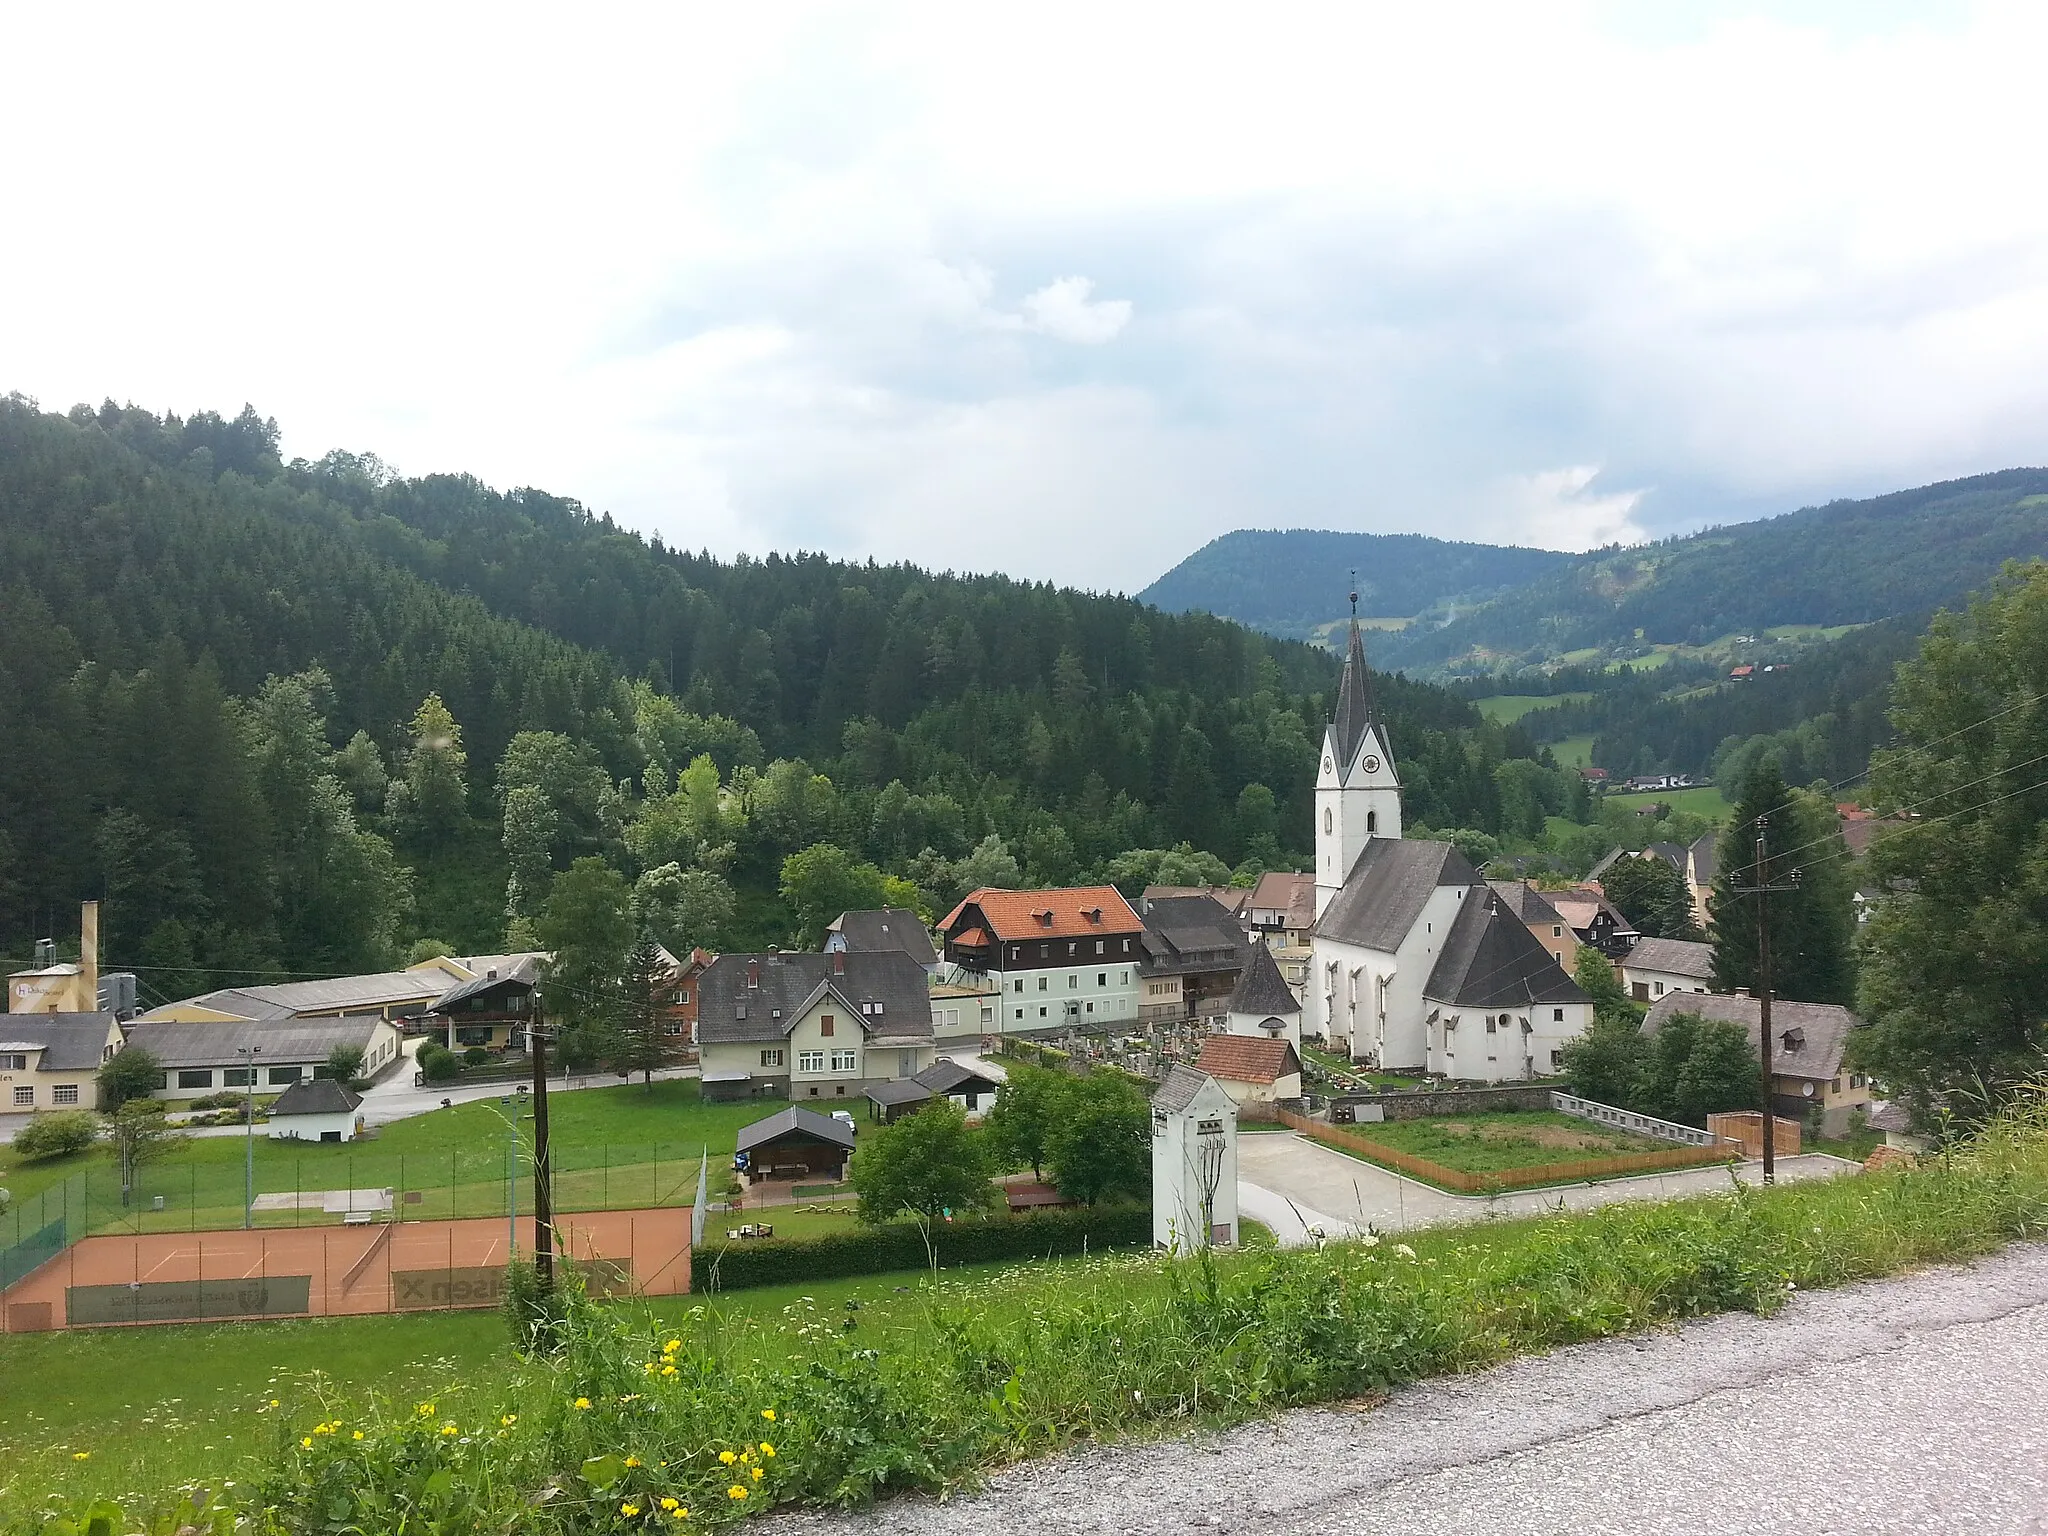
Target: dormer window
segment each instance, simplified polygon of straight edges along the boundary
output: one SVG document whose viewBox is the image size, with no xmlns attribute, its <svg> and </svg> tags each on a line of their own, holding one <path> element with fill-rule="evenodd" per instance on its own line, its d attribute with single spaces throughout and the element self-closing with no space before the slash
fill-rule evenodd
<svg viewBox="0 0 2048 1536">
<path fill-rule="evenodd" d="M 1805 1039 L 1803 1028 L 1794 1028 L 1784 1031 L 1781 1037 L 1783 1050 L 1787 1052 L 1795 1052 L 1803 1047 Z"/>
</svg>

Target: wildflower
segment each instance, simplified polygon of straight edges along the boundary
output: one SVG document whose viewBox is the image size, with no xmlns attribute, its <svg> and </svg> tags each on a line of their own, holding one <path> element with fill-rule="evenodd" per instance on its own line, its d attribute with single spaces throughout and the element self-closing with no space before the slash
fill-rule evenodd
<svg viewBox="0 0 2048 1536">
<path fill-rule="evenodd" d="M 681 1340 L 678 1338 L 672 1338 L 664 1344 L 664 1352 L 672 1354 L 679 1351 L 681 1347 Z"/>
<path fill-rule="evenodd" d="M 82 1462 L 89 1459 L 91 1454 L 88 1450 L 74 1453 L 72 1459 L 76 1461 Z"/>
<path fill-rule="evenodd" d="M 417 1412 L 420 1417 L 425 1418 L 432 1417 L 436 1411 L 436 1405 L 431 1403 L 418 1404 Z"/>
<path fill-rule="evenodd" d="M 517 1414 L 506 1414 L 501 1417 L 501 1426 L 505 1427 L 509 1427 L 517 1421 Z"/>
<path fill-rule="evenodd" d="M 1413 1260 L 1416 1256 L 1415 1250 L 1407 1244 L 1397 1244 L 1394 1249 L 1394 1253 L 1400 1257 Z"/>
<path fill-rule="evenodd" d="M 656 1369 L 655 1363 L 650 1361 L 643 1365 L 643 1372 L 650 1375 L 654 1373 Z"/>
<path fill-rule="evenodd" d="M 665 1497 L 660 1500 L 660 1507 L 664 1512 L 673 1513 L 680 1509 L 679 1501 L 672 1497 Z"/>
<path fill-rule="evenodd" d="M 764 1457 L 773 1458 L 776 1454 L 775 1449 L 772 1444 L 765 1442 L 760 1442 L 760 1450 Z"/>
<path fill-rule="evenodd" d="M 309 1437 L 303 1437 L 301 1443 L 303 1449 L 310 1450 L 313 1446 L 313 1440 Z"/>
<path fill-rule="evenodd" d="M 585 1411 L 590 1409 L 591 1405 L 590 1400 L 586 1397 L 579 1397 L 574 1400 L 573 1407 L 579 1411 Z"/>
<path fill-rule="evenodd" d="M 719 1459 L 721 1463 L 729 1466 L 735 1462 L 736 1458 L 735 1453 L 730 1450 L 720 1452 Z"/>
<path fill-rule="evenodd" d="M 277 1399 L 269 1399 L 267 1407 L 273 1409 L 280 1407 L 280 1401 Z"/>
<path fill-rule="evenodd" d="M 640 1506 L 630 1503 L 623 1503 L 620 1507 L 620 1512 L 622 1516 L 629 1518 L 637 1516 L 640 1512 Z"/>
<path fill-rule="evenodd" d="M 736 1501 L 745 1500 L 748 1496 L 748 1490 L 741 1485 L 735 1484 L 728 1488 L 728 1498 Z"/>
<path fill-rule="evenodd" d="M 457 1425 L 451 1422 L 442 1424 L 440 1432 L 443 1437 L 452 1437 L 459 1434 L 459 1429 Z"/>
<path fill-rule="evenodd" d="M 629 1455 L 624 1462 L 624 1466 L 628 1468 L 638 1468 L 643 1464 L 640 1458 L 635 1455 Z"/>
<path fill-rule="evenodd" d="M 364 1433 L 359 1430 L 353 1432 L 353 1439 L 356 1441 L 362 1441 L 364 1438 Z"/>
<path fill-rule="evenodd" d="M 1377 1246 L 1380 1240 L 1376 1234 L 1368 1232 L 1359 1237 L 1360 1246 L 1370 1249 Z"/>
<path fill-rule="evenodd" d="M 772 1422 L 776 1420 L 776 1411 L 771 1408 L 761 1410 L 761 1417 L 768 1421 Z"/>
<path fill-rule="evenodd" d="M 677 1368 L 672 1364 L 663 1365 L 661 1375 L 666 1378 L 675 1378 L 678 1374 Z"/>
<path fill-rule="evenodd" d="M 754 1467 L 751 1472 L 751 1476 L 754 1481 L 760 1481 L 764 1475 L 763 1470 L 759 1467 Z"/>
</svg>

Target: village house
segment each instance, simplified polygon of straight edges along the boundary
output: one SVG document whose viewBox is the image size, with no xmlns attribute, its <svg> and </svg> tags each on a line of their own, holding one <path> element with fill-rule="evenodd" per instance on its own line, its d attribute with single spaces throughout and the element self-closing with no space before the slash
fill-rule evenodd
<svg viewBox="0 0 2048 1536">
<path fill-rule="evenodd" d="M 769 1096 L 806 1101 L 857 1099 L 876 1084 L 913 1077 L 931 1062 L 934 1050 L 933 1014 L 925 970 L 901 950 L 871 952 L 729 954 L 720 956 L 700 977 L 698 1027 L 702 1093 L 707 1100 L 720 1101 Z"/>
<path fill-rule="evenodd" d="M 402 1039 L 397 1023 L 374 1015 L 361 1014 L 336 1017 L 285 1018 L 266 1022 L 141 1019 L 127 1030 L 127 1047 L 146 1050 L 164 1070 L 157 1098 L 174 1099 L 200 1097 L 226 1089 L 251 1089 L 265 1094 L 323 1074 L 329 1057 L 338 1045 L 362 1051 L 364 1077 L 372 1077 L 394 1065 L 401 1053 Z"/>
<path fill-rule="evenodd" d="M 345 1085 L 327 1078 L 306 1078 L 288 1086 L 270 1107 L 267 1133 L 270 1139 L 321 1142 L 345 1142 L 354 1140 L 364 1127 L 358 1112 L 362 1099 Z"/>
<path fill-rule="evenodd" d="M 845 911 L 827 927 L 823 945 L 825 952 L 873 952 L 899 950 L 907 954 L 930 974 L 936 974 L 939 960 L 923 922 L 913 911 L 897 908 Z"/>
<path fill-rule="evenodd" d="M 1253 945 L 1251 957 L 1229 999 L 1223 1025 L 1228 1034 L 1250 1038 L 1277 1038 L 1286 1040 L 1298 1053 L 1301 1046 L 1301 1007 L 1292 990 L 1287 986 L 1272 952 L 1261 945 Z"/>
<path fill-rule="evenodd" d="M 870 1086 L 863 1095 L 871 1102 L 871 1116 L 891 1123 L 940 1099 L 950 1100 L 971 1118 L 978 1118 L 992 1107 L 1002 1083 L 985 1072 L 948 1058 L 940 1058 L 911 1078 L 894 1080 Z"/>
<path fill-rule="evenodd" d="M 1837 1137 L 1847 1133 L 1853 1114 L 1868 1114 L 1874 1098 L 1867 1076 L 1847 1068 L 1844 1055 L 1855 1031 L 1865 1026 L 1855 1014 L 1841 1006 L 1774 999 L 1772 1005 L 1772 1108 L 1776 1115 L 1798 1120 L 1822 1136 Z M 1669 993 L 1651 1006 L 1642 1026 L 1646 1034 L 1654 1035 L 1670 1017 L 1681 1012 L 1731 1022 L 1743 1027 L 1752 1050 L 1760 1052 L 1761 1001 L 1743 990 L 1732 994 Z"/>
<path fill-rule="evenodd" d="M 1260 877 L 1245 911 L 1251 935 L 1271 949 L 1289 986 L 1298 990 L 1305 986 L 1313 953 L 1311 941 L 1316 915 L 1316 889 L 1314 877 L 1306 873 L 1270 872 Z"/>
<path fill-rule="evenodd" d="M 448 990 L 423 1016 L 426 1027 L 441 1036 L 447 1049 L 458 1052 L 481 1047 L 497 1053 L 524 1054 L 540 975 L 538 958 L 524 955 L 504 974 L 488 966 L 483 974 Z"/>
<path fill-rule="evenodd" d="M 977 890 L 962 900 L 941 924 L 949 983 L 991 983 L 1001 998 L 997 1011 L 1000 1034 L 1127 1028 L 1138 1020 L 1144 924 L 1114 885 L 1033 891 Z"/>
<path fill-rule="evenodd" d="M 1283 1036 L 1259 1037 L 1225 1034 L 1206 1038 L 1196 1065 L 1197 1070 L 1212 1077 L 1237 1105 L 1255 1104 L 1266 1105 L 1300 1098 L 1302 1064 L 1296 1048 Z"/>
<path fill-rule="evenodd" d="M 123 1045 L 123 1031 L 113 1012 L 40 1012 L 0 1015 L 0 1113 L 98 1107 L 96 1073 Z"/>
<path fill-rule="evenodd" d="M 1618 962 L 1628 954 L 1640 936 L 1596 886 L 1583 885 L 1571 889 L 1545 892 L 1543 897 L 1563 919 L 1581 946 L 1589 945 L 1598 950 L 1611 962 Z"/>
<path fill-rule="evenodd" d="M 663 948 L 664 978 L 663 1014 L 668 1023 L 667 1033 L 692 1049 L 697 1044 L 698 982 L 703 972 L 717 957 L 703 948 L 693 948 L 687 956 L 679 959 Z"/>
<path fill-rule="evenodd" d="M 1712 946 L 1703 942 L 1647 937 L 1639 939 L 1621 965 L 1621 980 L 1634 1001 L 1653 1002 L 1672 992 L 1701 994 L 1712 991 Z"/>
<path fill-rule="evenodd" d="M 1524 881 L 1488 881 L 1489 888 L 1507 910 L 1525 925 L 1532 935 L 1567 975 L 1575 973 L 1580 942 L 1576 933 L 1543 893 Z"/>
<path fill-rule="evenodd" d="M 1220 1021 L 1253 944 L 1230 911 L 1206 895 L 1158 898 L 1147 903 L 1141 945 L 1139 1019 L 1149 1023 Z"/>
</svg>

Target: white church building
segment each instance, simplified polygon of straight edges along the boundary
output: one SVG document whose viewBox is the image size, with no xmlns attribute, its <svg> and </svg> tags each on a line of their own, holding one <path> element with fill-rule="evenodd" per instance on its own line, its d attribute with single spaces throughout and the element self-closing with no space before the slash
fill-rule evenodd
<svg viewBox="0 0 2048 1536">
<path fill-rule="evenodd" d="M 1501 908 L 1479 872 L 1448 842 L 1403 839 L 1400 785 L 1389 740 L 1376 706 L 1355 613 L 1334 718 L 1327 728 L 1316 787 L 1316 920 L 1300 1030 L 1365 1066 L 1490 1082 L 1525 1080 L 1555 1072 L 1563 1046 L 1584 1032 L 1593 1016 L 1590 1000 L 1512 912 Z"/>
</svg>

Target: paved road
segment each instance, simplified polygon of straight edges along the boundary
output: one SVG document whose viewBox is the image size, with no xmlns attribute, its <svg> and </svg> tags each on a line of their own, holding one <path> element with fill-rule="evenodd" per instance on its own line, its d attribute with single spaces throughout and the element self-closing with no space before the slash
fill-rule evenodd
<svg viewBox="0 0 2048 1536">
<path fill-rule="evenodd" d="M 1583 1209 L 1624 1200 L 1662 1199 L 1729 1188 L 1731 1169 L 1722 1166 L 1514 1193 L 1490 1198 L 1452 1195 L 1344 1155 L 1296 1134 L 1271 1132 L 1239 1136 L 1239 1200 L 1241 1212 L 1272 1226 L 1285 1247 L 1307 1241 L 1304 1223 L 1334 1237 L 1373 1227 L 1380 1231 L 1538 1213 L 1559 1208 Z M 1786 1182 L 1854 1171 L 1858 1165 L 1823 1153 L 1777 1159 L 1776 1176 Z M 1748 1182 L 1760 1182 L 1761 1163 L 1737 1164 L 1732 1175 Z"/>
<path fill-rule="evenodd" d="M 1568 1531 L 1589 1536 L 1687 1536 L 1736 1531 L 1772 1536 L 1897 1536 L 1928 1532 L 2048 1536 L 2048 1245 L 2031 1244 L 1974 1266 L 1796 1297 L 1776 1319 L 1726 1316 L 1647 1336 L 1582 1346 L 1478 1375 L 1402 1389 L 1377 1409 L 1302 1410 L 1235 1431 L 1134 1448 L 1092 1449 L 1000 1473 L 980 1495 L 944 1503 L 901 1500 L 866 1515 L 791 1515 L 771 1524 L 790 1536 L 962 1536 L 1002 1529 L 1093 1536 L 1216 1530 L 1270 1536 L 1324 1536 L 1333 1531 L 1400 1531 L 1405 1536 L 1505 1536 Z"/>
</svg>

